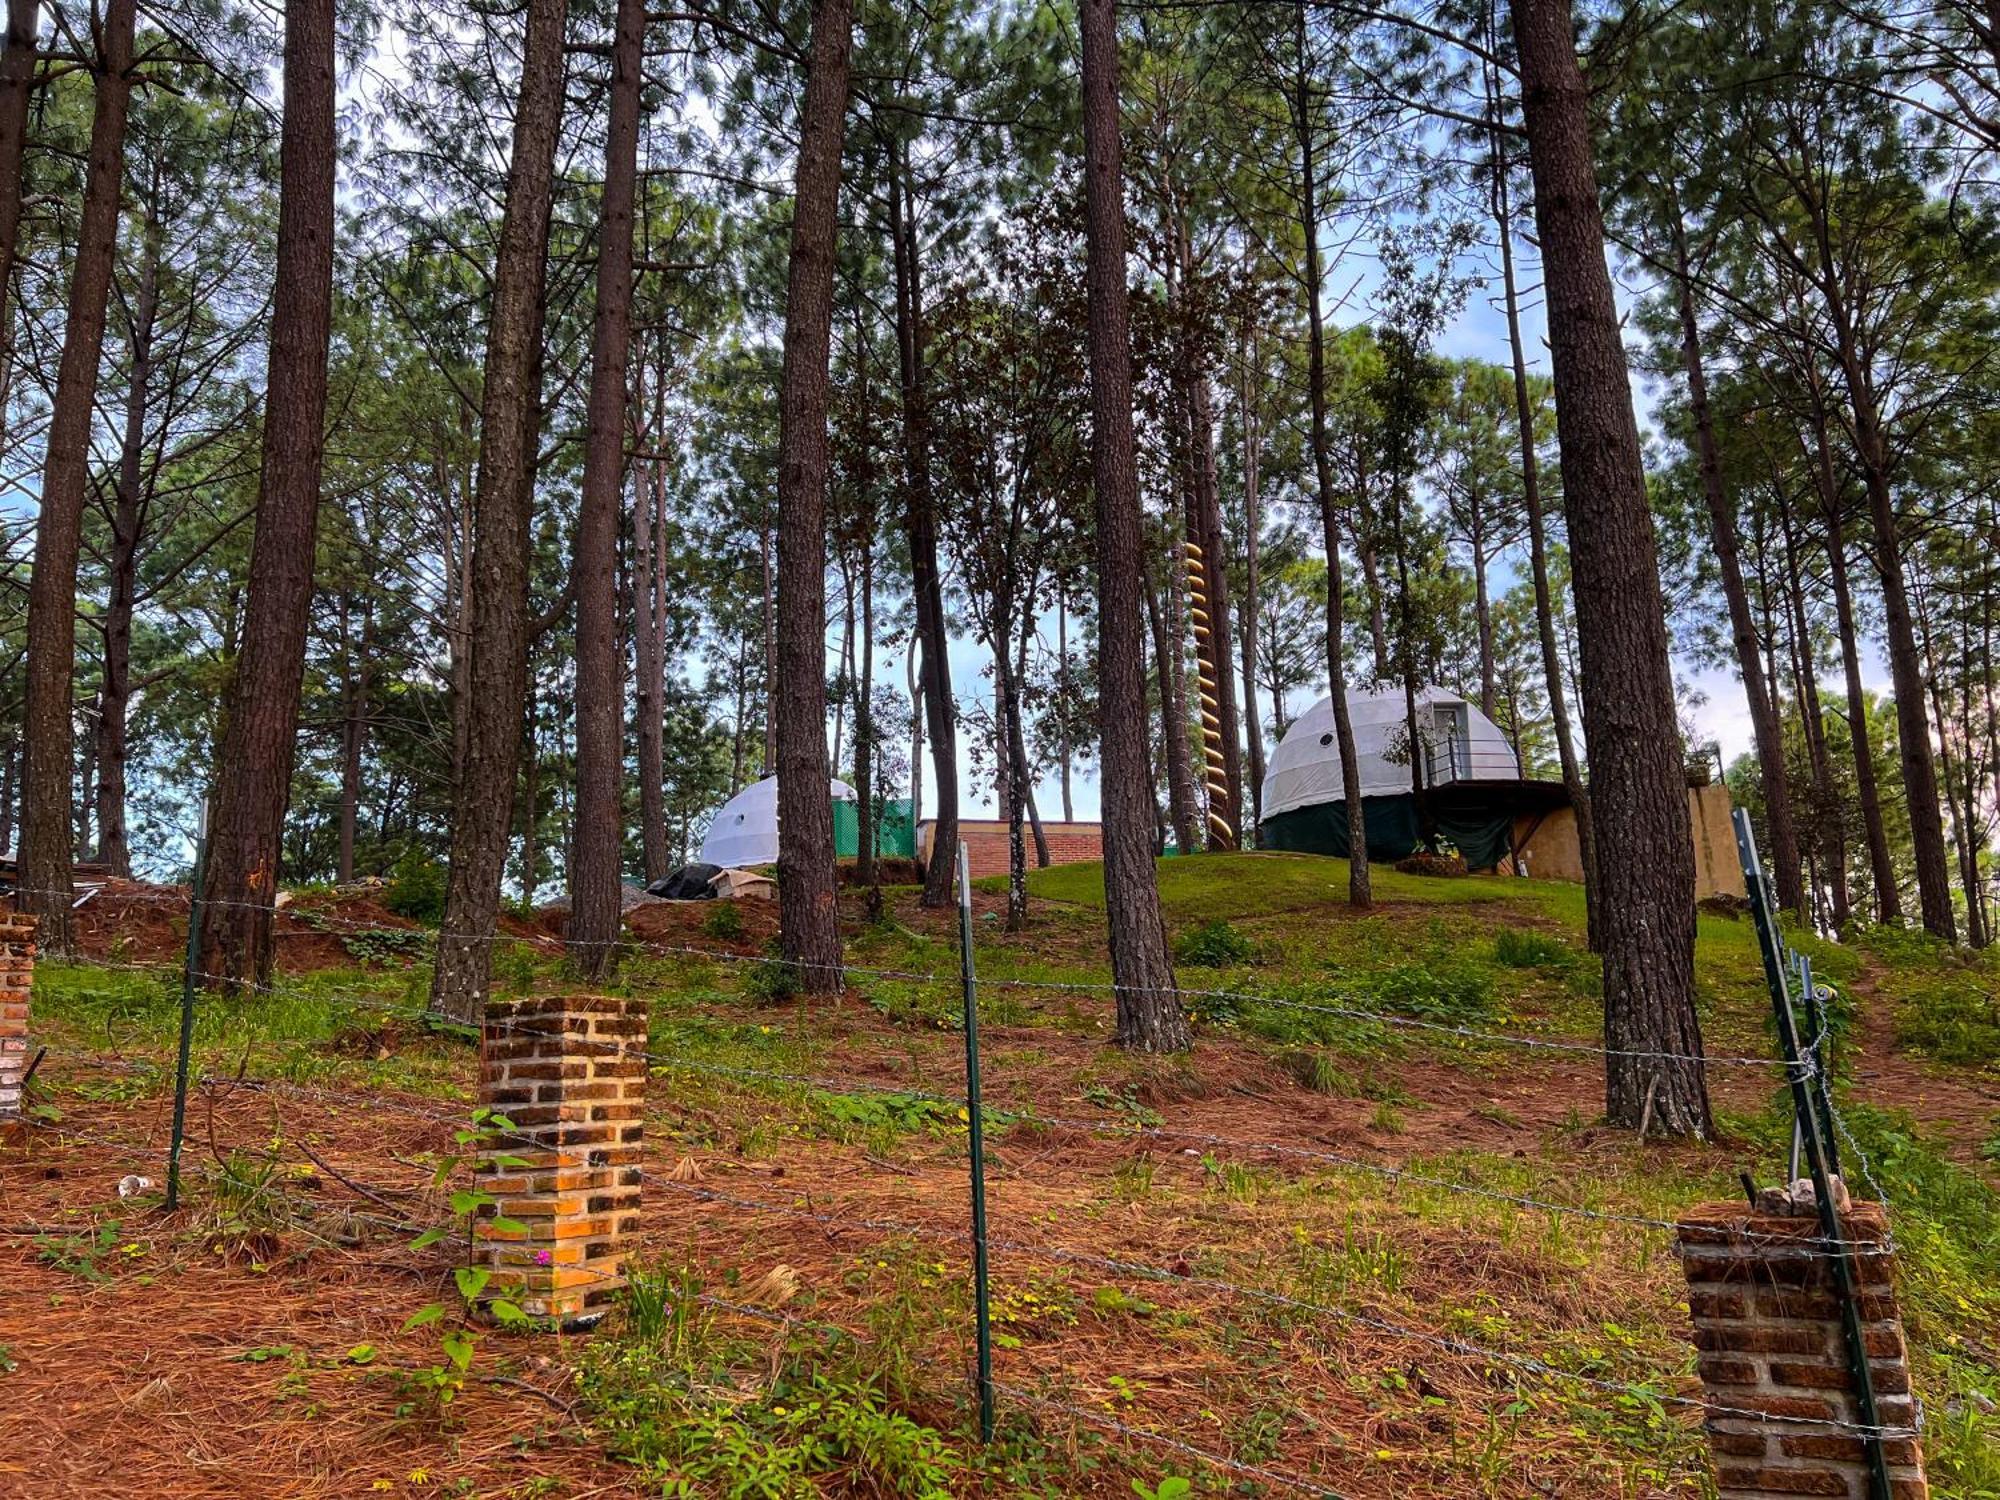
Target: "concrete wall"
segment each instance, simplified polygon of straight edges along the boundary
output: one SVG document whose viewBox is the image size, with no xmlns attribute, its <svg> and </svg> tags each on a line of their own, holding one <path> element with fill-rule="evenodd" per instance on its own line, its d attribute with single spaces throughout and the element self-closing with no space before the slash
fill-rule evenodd
<svg viewBox="0 0 2000 1500">
<path fill-rule="evenodd" d="M 1730 818 L 1732 803 L 1726 786 L 1719 782 L 1687 791 L 1696 867 L 1694 897 L 1698 900 L 1719 895 L 1743 897 L 1746 893 Z M 1517 820 L 1513 836 L 1522 853 L 1526 872 L 1530 877 L 1582 882 L 1583 872 L 1573 809 L 1564 806 L 1539 819 L 1528 817 Z"/>
</svg>

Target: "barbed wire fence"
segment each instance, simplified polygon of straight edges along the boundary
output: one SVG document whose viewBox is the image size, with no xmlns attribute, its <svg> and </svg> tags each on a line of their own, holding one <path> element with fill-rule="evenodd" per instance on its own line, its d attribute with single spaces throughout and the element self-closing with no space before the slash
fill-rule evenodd
<svg viewBox="0 0 2000 1500">
<path fill-rule="evenodd" d="M 1044 1100 L 1016 1100 L 997 1110 L 979 1098 L 974 985 L 1018 993 L 1109 998 L 1116 984 L 975 975 L 968 882 L 962 884 L 961 973 L 845 965 L 848 976 L 926 987 L 962 986 L 969 1048 L 964 1072 L 928 1087 L 722 1063 L 652 1044 L 570 1038 L 575 1048 L 639 1058 L 655 1077 L 704 1076 L 736 1084 L 823 1094 L 873 1093 L 959 1111 L 971 1135 L 987 1124 L 1090 1136 L 1368 1174 L 1388 1182 L 1517 1210 L 1660 1236 L 1677 1228 L 1672 1220 L 1524 1193 L 1314 1146 L 1242 1137 L 1131 1116 L 1093 1117 Z M 1439 1333 L 1375 1313 L 1143 1260 L 1102 1254 L 1055 1239 L 988 1234 L 981 1212 L 963 1228 L 748 1196 L 646 1167 L 645 1188 L 747 1217 L 809 1222 L 822 1228 L 960 1247 L 977 1264 L 988 1254 L 1090 1270 L 1120 1281 L 1148 1282 L 1376 1334 L 1527 1379 L 1629 1398 L 1699 1417 L 1731 1417 L 1876 1443 L 1918 1434 L 1921 1414 L 1914 1426 L 1775 1415 L 1567 1367 L 1529 1352 Z M 1617 1053 L 1577 1040 L 1437 1020 L 1339 1000 L 1215 988 L 1181 992 L 1235 1013 L 1262 1007 L 1451 1039 L 1459 1044 L 1549 1054 L 1689 1061 L 1678 1053 Z M 1211 1465 L 1218 1471 L 1304 1493 L 1339 1496 L 1315 1478 L 1208 1449 L 993 1375 L 985 1363 L 976 1379 L 979 1396 L 1055 1413 Z M 235 1095 L 381 1110 L 442 1130 L 462 1128 L 468 1118 L 385 1090 L 354 1090 L 248 1073 L 247 1056 L 232 1076 L 184 1068 L 175 1093 L 178 1114 L 192 1089 L 214 1101 Z M 1827 1142 L 1837 1133 L 1881 1202 L 1885 1197 L 1848 1123 L 1834 1107 L 1830 1055 L 1833 1031 L 1806 972 L 1802 998 L 1815 1030 L 1787 1056 L 1722 1055 L 1698 1059 L 1708 1067 L 1767 1071 L 1811 1095 Z M 192 942 L 184 965 L 109 960 L 93 967 L 234 989 L 452 1029 L 423 1006 L 294 983 L 255 984 L 201 971 Z M 350 1164 L 319 1163 L 356 1201 L 338 1210 L 352 1222 L 399 1233 L 440 1230 L 466 1245 L 462 1223 L 419 1219 L 422 1198 L 404 1187 L 371 1181 Z M 205 1182 L 252 1193 L 310 1236 L 329 1205 L 301 1197 L 278 1180 L 247 1183 L 224 1165 L 189 1161 L 186 1170 Z M 626 936 L 616 945 L 632 953 L 721 964 L 802 967 L 778 955 Z M 354 920 L 298 903 L 224 902 L 290 915 L 313 929 L 407 944 L 416 929 Z M 1849 1240 L 1836 1231 L 1807 1244 L 1787 1243 L 1779 1253 L 1841 1262 L 1893 1253 L 1893 1242 Z M 813 1327 L 811 1319 L 703 1294 L 698 1299 L 719 1311 L 784 1326 Z M 548 956 L 570 945 L 557 938 L 498 932 L 466 935 L 460 941 L 524 947 Z M 56 1125 L 63 1138 L 133 1156 L 155 1144 Z M 76 1067 L 161 1074 L 155 1062 L 118 1057 L 70 1059 Z M 119 892 L 119 902 L 158 902 L 199 917 L 189 898 L 169 892 Z M 535 1031 L 496 1014 L 484 1021 L 487 1035 Z M 979 1199 L 985 1153 L 973 1148 L 970 1197 Z M 532 1145 L 535 1138 L 500 1127 L 498 1137 Z M 982 1327 L 981 1354 L 992 1358 Z"/>
</svg>

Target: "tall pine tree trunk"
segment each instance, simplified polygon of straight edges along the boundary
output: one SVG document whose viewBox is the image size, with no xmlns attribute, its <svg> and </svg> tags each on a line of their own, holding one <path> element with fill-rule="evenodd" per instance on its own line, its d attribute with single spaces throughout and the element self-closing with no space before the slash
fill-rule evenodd
<svg viewBox="0 0 2000 1500">
<path fill-rule="evenodd" d="M 949 646 L 938 557 L 937 519 L 931 480 L 921 265 L 917 227 L 904 199 L 905 152 L 899 145 L 892 161 L 896 171 L 889 184 L 899 361 L 905 502 L 902 520 L 911 563 L 913 600 L 921 665 L 921 697 L 939 799 L 921 903 L 935 909 L 951 905 L 959 822 L 956 721 L 948 657 Z M 921 768 L 913 754 L 912 777 L 920 781 Z"/>
<path fill-rule="evenodd" d="M 642 853 L 645 878 L 649 884 L 665 877 L 670 865 L 664 806 L 664 728 L 662 695 L 664 691 L 664 476 L 662 460 L 655 456 L 648 464 L 646 480 L 633 486 L 633 519 L 635 542 L 634 635 L 635 684 L 634 705 Z M 740 637 L 735 668 L 735 710 L 732 716 L 731 795 L 742 786 L 745 744 L 744 725 L 747 669 Z"/>
<path fill-rule="evenodd" d="M 1248 792 L 1253 827 L 1261 821 L 1265 762 L 1262 723 L 1257 694 L 1257 642 L 1256 621 L 1260 589 L 1261 512 L 1260 480 L 1261 432 L 1253 395 L 1251 370 L 1257 358 L 1253 339 L 1245 353 L 1239 400 L 1242 449 L 1245 584 L 1239 631 L 1242 669 L 1244 727 L 1246 731 Z M 1246 845 L 1254 843 L 1254 838 L 1245 837 Z"/>
<path fill-rule="evenodd" d="M 1682 360 L 1697 437 L 1698 465 L 1710 523 L 1709 538 L 1722 582 L 1738 664 L 1752 721 L 1772 859 L 1780 903 L 1803 919 L 1806 911 L 1799 842 L 1775 702 L 1766 682 L 1737 547 L 1738 519 L 1734 500 L 1725 487 L 1708 395 L 1688 255 L 1680 219 L 1674 216 L 1672 227 L 1676 260 L 1675 280 Z"/>
<path fill-rule="evenodd" d="M 11 292 L 22 208 L 24 153 L 37 58 L 37 30 L 41 0 L 9 0 L 4 50 L 0 50 L 0 348 L 11 347 Z"/>
<path fill-rule="evenodd" d="M 574 542 L 577 799 L 576 834 L 569 877 L 571 909 L 566 936 L 570 961 L 587 981 L 600 979 L 614 966 L 622 919 L 624 697 L 619 645 L 618 541 L 625 480 L 625 440 L 632 316 L 634 220 L 641 77 L 644 62 L 645 0 L 618 0 L 615 16 L 603 191 L 601 200 L 591 376 L 580 505 Z"/>
<path fill-rule="evenodd" d="M 781 936 L 785 958 L 801 966 L 800 979 L 808 994 L 838 993 L 842 983 L 826 726 L 825 617 L 827 418 L 838 204 L 852 39 L 852 0 L 815 0 L 798 150 L 780 396 L 777 669 L 776 683 Z"/>
<path fill-rule="evenodd" d="M 1081 0 L 1082 106 L 1085 159 L 1086 276 L 1098 582 L 1102 832 L 1109 946 L 1117 998 L 1117 1042 L 1128 1049 L 1157 1053 L 1186 1050 L 1193 1040 L 1168 957 L 1151 849 L 1152 799 L 1148 761 L 1139 584 L 1144 565 L 1132 413 L 1133 407 L 1115 0 Z"/>
<path fill-rule="evenodd" d="M 1344 590 L 1340 557 L 1340 521 L 1332 469 L 1325 394 L 1325 320 L 1323 304 L 1316 114 L 1308 68 L 1308 13 L 1305 0 L 1299 0 L 1296 12 L 1297 71 L 1291 109 L 1299 153 L 1299 207 L 1305 254 L 1308 327 L 1309 442 L 1327 571 L 1327 642 L 1329 691 L 1342 774 L 1342 794 L 1348 830 L 1350 904 L 1359 908 L 1373 903 L 1357 750 L 1347 695 L 1344 641 Z M 1378 670 L 1387 668 L 1378 642 Z"/>
<path fill-rule="evenodd" d="M 1899 753 L 1916 870 L 1922 923 L 1926 931 L 1952 942 L 1956 929 L 1945 846 L 1940 791 L 1925 705 L 1924 673 L 1912 623 L 1899 524 L 1891 482 L 1888 448 L 1872 373 L 1860 349 L 1844 291 L 1844 273 L 1833 250 L 1824 212 L 1815 219 L 1821 267 L 1821 289 L 1846 385 L 1853 428 L 1855 453 L 1867 493 L 1899 731 Z"/>
<path fill-rule="evenodd" d="M 1242 829 L 1242 758 L 1226 548 L 1217 481 L 1212 388 L 1205 368 L 1197 361 L 1195 340 L 1184 332 L 1179 345 L 1179 375 L 1187 421 L 1188 486 L 1187 536 L 1201 560 L 1200 600 L 1190 599 L 1196 649 L 1202 669 L 1197 686 L 1207 794 L 1206 847 L 1213 851 L 1239 848 Z M 1192 293 L 1196 266 L 1185 224 L 1177 226 L 1180 289 L 1184 298 Z"/>
<path fill-rule="evenodd" d="M 1153 640 L 1157 685 L 1161 708 L 1163 761 L 1167 779 L 1169 816 L 1178 852 L 1187 855 L 1199 847 L 1199 824 L 1184 698 L 1184 680 L 1176 633 L 1169 624 L 1149 568 L 1143 572 L 1146 612 Z"/>
<path fill-rule="evenodd" d="M 203 921 L 204 969 L 230 983 L 268 984 L 274 956 L 271 903 L 275 896 L 296 743 L 311 602 L 325 424 L 332 297 L 335 155 L 334 0 L 302 0 L 287 6 L 278 247 L 258 514 L 250 564 L 243 647 L 227 709 L 214 800 Z"/>
<path fill-rule="evenodd" d="M 1824 405 L 1814 402 L 1814 473 L 1822 509 L 1824 543 L 1829 563 L 1829 582 L 1835 605 L 1836 631 L 1841 647 L 1850 746 L 1856 779 L 1856 790 L 1868 852 L 1876 919 L 1885 924 L 1895 925 L 1901 921 L 1900 896 L 1888 840 L 1874 764 L 1866 696 L 1861 674 L 1857 630 L 1843 532 L 1839 484 L 1833 464 Z"/>
<path fill-rule="evenodd" d="M 133 83 L 135 0 L 108 0 L 95 61 L 95 97 L 84 192 L 71 275 L 64 341 L 47 437 L 28 610 L 18 909 L 39 919 L 38 941 L 46 952 L 67 952 L 73 853 L 75 608 L 81 522 L 89 478 L 91 435 L 108 296 L 116 253 L 124 139 Z"/>
<path fill-rule="evenodd" d="M 337 871 L 340 883 L 352 881 L 355 875 L 357 820 L 369 723 L 368 712 L 374 644 L 374 613 L 371 601 L 364 603 L 357 664 L 349 663 L 343 685 L 342 783 Z M 348 639 L 348 604 L 343 598 L 342 625 L 344 646 Z"/>
<path fill-rule="evenodd" d="M 763 748 L 759 776 L 773 776 L 777 768 L 777 724 L 775 702 L 777 673 L 776 580 L 770 519 L 767 513 L 760 530 L 761 568 L 761 636 L 764 698 Z"/>
<path fill-rule="evenodd" d="M 1495 136 L 1496 214 L 1503 272 L 1504 302 L 1511 354 L 1517 425 L 1521 444 L 1523 490 L 1539 646 L 1561 776 L 1574 817 L 1584 878 L 1588 944 L 1593 952 L 1600 950 L 1596 919 L 1600 901 L 1597 872 L 1595 826 L 1572 727 L 1549 572 L 1547 532 L 1519 306 L 1512 251 L 1513 235 L 1505 161 Z"/>
<path fill-rule="evenodd" d="M 137 565 L 148 505 L 144 466 L 149 387 L 154 371 L 153 345 L 159 305 L 160 234 L 153 208 L 157 198 L 149 197 L 141 241 L 140 279 L 129 322 L 129 382 L 111 516 L 110 590 L 102 621 L 103 663 L 96 734 L 98 859 L 119 876 L 131 876 L 127 813 L 128 722 L 131 690 L 130 669 L 137 596 Z"/>
<path fill-rule="evenodd" d="M 1597 828 L 1605 1016 L 1607 1117 L 1617 1126 L 1647 1123 L 1667 1134 L 1709 1136 L 1712 1124 L 1693 989 L 1694 860 L 1655 541 L 1617 311 L 1606 263 L 1586 86 L 1576 57 L 1570 0 L 1513 0 L 1512 10 L 1542 249 L 1566 509 L 1568 517 Z"/>
<path fill-rule="evenodd" d="M 433 976 L 431 1008 L 450 1018 L 475 1024 L 483 1013 L 511 825 L 521 739 L 528 698 L 529 578 L 534 481 L 540 432 L 544 286 L 555 156 L 563 114 L 565 0 L 527 0 L 521 74 L 505 202 L 495 266 L 482 395 L 479 469 L 474 497 L 465 763 L 456 785 L 445 912 Z M 533 898 L 532 869 L 523 890 Z"/>
<path fill-rule="evenodd" d="M 1845 930 L 1851 917 L 1845 843 L 1839 817 L 1817 678 L 1817 665 L 1805 603 L 1802 565 L 1793 518 L 1788 507 L 1781 510 L 1795 676 L 1811 776 L 1818 850 L 1825 872 L 1831 922 L 1836 934 Z M 1779 497 L 1781 507 L 1787 506 L 1782 493 Z"/>
</svg>

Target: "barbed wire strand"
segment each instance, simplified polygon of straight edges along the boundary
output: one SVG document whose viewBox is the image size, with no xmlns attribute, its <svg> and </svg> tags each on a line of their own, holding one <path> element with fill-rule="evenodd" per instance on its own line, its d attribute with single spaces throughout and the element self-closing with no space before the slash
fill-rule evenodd
<svg viewBox="0 0 2000 1500">
<path fill-rule="evenodd" d="M 956 986 L 957 974 L 861 966 L 845 962 L 834 965 L 770 955 L 665 943 L 638 937 L 571 941 L 551 935 L 525 936 L 500 932 L 485 934 L 450 934 L 421 927 L 395 927 L 355 921 L 292 902 L 281 905 L 221 898 L 202 902 L 204 908 L 220 906 L 293 916 L 315 929 L 334 927 L 353 933 L 465 944 L 511 944 L 565 952 L 577 947 L 611 947 L 657 956 L 683 956 L 725 962 L 780 966 L 804 971 L 835 967 L 843 973 L 917 984 Z M 1182 988 L 1176 992 L 1185 1000 L 1222 1001 L 1358 1020 L 1489 1044 L 1624 1059 L 1783 1070 L 1789 1065 L 1779 1058 L 1608 1048 L 1593 1044 L 1479 1028 L 1364 1007 L 1294 999 L 1257 992 L 1211 988 Z M 1108 982 L 1027 979 L 981 975 L 982 988 L 1022 989 L 1051 994 L 1113 995 L 1134 991 L 1134 987 Z M 163 893 L 114 893 L 115 899 L 187 906 L 189 898 Z M 249 984 L 226 975 L 200 975 L 215 983 Z"/>
</svg>

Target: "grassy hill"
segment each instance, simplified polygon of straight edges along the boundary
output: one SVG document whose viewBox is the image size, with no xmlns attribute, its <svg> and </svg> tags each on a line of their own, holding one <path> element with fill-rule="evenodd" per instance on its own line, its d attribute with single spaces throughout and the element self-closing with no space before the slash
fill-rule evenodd
<svg viewBox="0 0 2000 1500">
<path fill-rule="evenodd" d="M 1198 1029 L 1192 1055 L 1142 1060 L 1111 1049 L 1100 871 L 1089 865 L 1034 872 L 1030 929 L 1006 934 L 1002 885 L 985 882 L 975 905 L 1002 1398 L 1000 1441 L 981 1448 L 967 1388 L 966 1159 L 956 917 L 894 890 L 882 925 L 849 924 L 850 993 L 838 1002 L 801 1000 L 764 952 L 769 910 L 721 904 L 642 909 L 614 989 L 652 1000 L 647 1210 L 638 1297 L 588 1340 L 484 1336 L 460 1401 L 428 1407 L 420 1394 L 436 1341 L 398 1330 L 449 1268 L 353 1211 L 420 1224 L 445 1207 L 430 1179 L 472 1097 L 472 1050 L 420 1023 L 425 950 L 325 903 L 272 993 L 202 1002 L 196 1057 L 219 1081 L 199 1098 L 200 1217 L 128 1240 L 133 1215 L 109 1184 L 154 1159 L 176 1012 L 173 975 L 142 964 L 44 965 L 35 1004 L 51 1059 L 38 1083 L 44 1124 L 27 1151 L 63 1174 L 41 1179 L 0 1155 L 11 1203 L 46 1231 L 16 1243 L 21 1276 L 52 1312 L 9 1332 L 10 1394 L 67 1389 L 61 1348 L 142 1335 L 148 1360 L 219 1373 L 266 1460 L 321 1422 L 398 1445 L 397 1490 L 460 1482 L 476 1493 L 872 1494 L 1117 1494 L 1179 1474 L 1205 1492 L 1269 1493 L 1268 1470 L 1358 1496 L 1707 1494 L 1707 1452 L 1682 1398 L 1696 1389 L 1668 1223 L 1693 1202 L 1738 1197 L 1737 1172 L 1776 1181 L 1788 1127 L 1749 924 L 1703 916 L 1696 969 L 1723 1140 L 1645 1143 L 1602 1127 L 1596 965 L 1583 948 L 1580 891 L 1558 883 L 1375 875 L 1377 907 L 1349 910 L 1342 862 L 1247 853 L 1162 861 L 1162 904 Z M 2000 1132 L 2000 967 L 1899 933 L 1864 933 L 1847 946 L 1800 940 L 1839 991 L 1839 1109 L 1895 1217 L 1934 1482 L 1940 1495 L 2000 1497 L 2000 1208 L 1991 1161 Z M 572 986 L 553 943 L 526 930 L 496 951 L 495 990 L 523 994 Z M 115 1432 L 51 1397 L 37 1441 L 80 1465 Z M 317 1457 L 316 1482 L 374 1486 L 367 1445 L 353 1458 Z M 138 1387 L 122 1368 L 92 1396 L 111 1412 Z M 281 1368 L 231 1363 L 282 1343 Z M 162 1454 L 190 1433 L 160 1418 Z M 186 1326 L 145 1313 L 199 1307 Z"/>
</svg>

